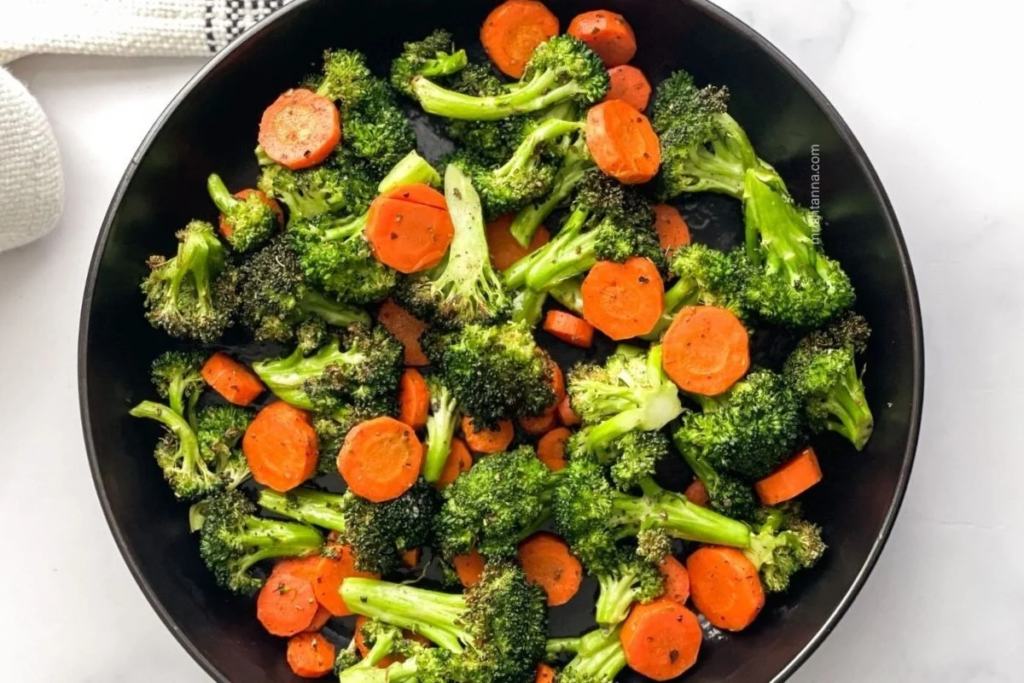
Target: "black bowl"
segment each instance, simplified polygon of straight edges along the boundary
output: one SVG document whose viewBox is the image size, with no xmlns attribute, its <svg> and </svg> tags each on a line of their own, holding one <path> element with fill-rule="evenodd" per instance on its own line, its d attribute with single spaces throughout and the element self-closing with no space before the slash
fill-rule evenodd
<svg viewBox="0 0 1024 683">
<path fill-rule="evenodd" d="M 194 217 L 214 217 L 203 187 L 208 172 L 219 171 L 232 187 L 252 184 L 254 138 L 260 112 L 278 94 L 314 68 L 324 47 L 341 46 L 363 50 L 382 69 L 404 40 L 414 39 L 439 26 L 454 29 L 461 44 L 473 43 L 489 4 L 459 0 L 380 0 L 370 3 L 298 1 L 215 57 L 171 103 L 140 147 L 117 189 L 99 236 L 84 295 L 80 339 L 80 390 L 83 425 L 92 471 L 105 514 L 126 562 L 151 604 L 186 649 L 216 681 L 296 681 L 285 663 L 283 642 L 266 634 L 254 618 L 252 603 L 219 590 L 203 565 L 186 524 L 186 507 L 173 499 L 150 456 L 155 429 L 126 415 L 129 407 L 151 393 L 147 369 L 152 358 L 170 343 L 144 322 L 138 286 L 148 254 L 171 252 L 174 231 Z M 727 84 L 733 93 L 733 114 L 745 126 L 761 154 L 779 168 L 798 200 L 809 205 L 819 199 L 828 222 L 824 237 L 827 249 L 845 265 L 859 291 L 859 307 L 876 331 L 867 360 L 869 397 L 877 416 L 876 434 L 860 455 L 835 438 L 818 442 L 827 478 L 807 496 L 808 515 L 823 524 L 831 548 L 824 563 L 789 594 L 772 602 L 755 627 L 741 635 L 708 642 L 688 680 L 753 683 L 785 680 L 835 626 L 863 584 L 881 552 L 903 497 L 917 442 L 923 386 L 922 334 L 917 297 L 909 260 L 893 211 L 861 147 L 826 99 L 795 66 L 752 30 L 703 0 L 605 0 L 600 6 L 623 13 L 636 29 L 640 51 L 636 62 L 655 83 L 676 68 L 687 67 L 700 81 Z M 739 211 L 730 200 L 711 198 L 683 203 L 698 240 L 724 244 L 738 239 Z M 575 13 L 595 7 L 593 0 L 548 0 L 565 25 Z M 586 621 L 586 608 L 573 609 L 566 623 Z M 428 153 L 437 150 L 437 140 L 423 140 Z"/>
</svg>

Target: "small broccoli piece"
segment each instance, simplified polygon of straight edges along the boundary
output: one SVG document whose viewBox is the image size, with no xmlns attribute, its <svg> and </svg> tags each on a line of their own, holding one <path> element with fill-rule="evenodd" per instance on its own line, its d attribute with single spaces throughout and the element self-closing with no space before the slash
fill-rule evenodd
<svg viewBox="0 0 1024 683">
<path fill-rule="evenodd" d="M 427 419 L 427 449 L 423 467 L 423 476 L 429 483 L 437 482 L 443 472 L 450 450 L 452 438 L 460 416 L 459 406 L 452 393 L 437 376 L 430 375 L 426 380 L 429 389 L 430 401 L 430 413 Z"/>
<path fill-rule="evenodd" d="M 348 645 L 343 649 L 339 649 L 336 656 L 334 664 L 333 672 L 335 676 L 340 676 L 342 672 L 355 666 L 362 660 L 357 645 L 357 639 L 353 636 L 350 640 Z"/>
<path fill-rule="evenodd" d="M 583 314 L 583 307 L 581 287 L 582 282 L 582 278 L 578 277 L 564 280 L 548 290 L 548 294 L 561 305 L 570 311 L 580 316 Z"/>
<path fill-rule="evenodd" d="M 776 508 L 765 508 L 758 514 L 758 523 L 745 554 L 758 569 L 765 588 L 770 592 L 783 592 L 788 589 L 793 574 L 800 570 L 813 567 L 824 554 L 826 547 L 821 537 L 821 528 L 800 518 L 798 510 L 792 506 Z"/>
<path fill-rule="evenodd" d="M 493 120 L 483 121 L 452 119 L 442 119 L 441 124 L 446 135 L 477 157 L 490 163 L 502 163 L 510 158 L 522 140 L 532 120 L 530 116 L 522 115 Z M 506 91 L 506 86 L 494 73 L 490 65 L 472 63 L 447 80 L 447 87 L 454 92 L 477 97 L 500 95 Z"/>
<path fill-rule="evenodd" d="M 597 629 L 588 633 L 581 637 L 552 639 L 548 641 L 546 648 L 547 653 L 552 656 L 565 653 L 573 653 L 574 657 L 563 669 L 556 678 L 556 683 L 613 683 L 618 675 L 627 665 L 625 654 L 620 641 L 620 629 Z"/>
<path fill-rule="evenodd" d="M 598 625 L 607 628 L 616 626 L 626 619 L 630 609 L 634 603 L 648 603 L 661 596 L 664 591 L 664 577 L 656 564 L 641 558 L 635 554 L 620 550 L 618 561 L 610 566 L 588 567 L 588 571 L 595 575 L 599 584 L 595 619 Z"/>
<path fill-rule="evenodd" d="M 427 356 L 438 367 L 440 379 L 451 391 L 464 413 L 483 428 L 492 427 L 502 419 L 534 416 L 543 413 L 557 398 L 550 384 L 551 370 L 527 326 L 520 323 L 506 323 L 498 326 L 469 325 L 459 331 L 443 334 L 428 331 L 422 339 Z"/>
<path fill-rule="evenodd" d="M 304 85 L 314 90 L 319 94 L 335 101 L 342 101 L 345 106 L 350 106 L 368 97 L 371 84 L 375 78 L 366 61 L 365 55 L 357 51 L 340 49 L 325 51 L 323 55 L 323 65 L 321 74 L 309 77 Z"/>
<path fill-rule="evenodd" d="M 634 256 L 647 257 L 664 271 L 664 257 L 654 226 L 653 206 L 637 189 L 625 186 L 593 168 L 577 184 L 571 212 L 557 235 L 547 244 L 525 257 L 504 272 L 505 283 L 511 290 L 526 286 L 536 291 L 544 291 L 565 280 L 585 273 L 600 260 L 623 262 Z"/>
<path fill-rule="evenodd" d="M 561 155 L 560 163 L 551 182 L 550 190 L 542 200 L 531 203 L 518 211 L 510 227 L 510 232 L 521 245 L 527 246 L 540 226 L 554 211 L 571 197 L 579 183 L 587 176 L 587 172 L 595 167 L 587 147 L 585 137 L 581 135 L 572 140 L 565 138 L 560 143 L 559 151 Z"/>
<path fill-rule="evenodd" d="M 217 341 L 231 324 L 236 303 L 234 270 L 226 269 L 224 249 L 216 236 L 213 226 L 205 221 L 192 221 L 175 235 L 179 242 L 176 256 L 171 258 L 155 255 L 148 258 L 149 273 L 140 286 L 145 296 L 146 318 L 154 327 L 162 329 L 172 336 L 210 343 Z"/>
<path fill-rule="evenodd" d="M 647 431 L 631 431 L 611 443 L 610 448 L 613 460 L 610 469 L 611 480 L 621 490 L 628 490 L 637 487 L 643 479 L 654 476 L 656 463 L 666 457 L 669 451 L 668 437 L 661 432 Z"/>
<path fill-rule="evenodd" d="M 454 236 L 447 256 L 437 267 L 405 278 L 397 293 L 398 300 L 416 316 L 450 329 L 473 323 L 488 324 L 507 318 L 511 302 L 500 277 L 491 264 L 479 195 L 463 172 L 455 166 L 449 164 L 445 173 L 445 197 L 454 228 Z"/>
<path fill-rule="evenodd" d="M 246 261 L 239 269 L 239 281 L 240 317 L 257 341 L 275 341 L 286 343 L 301 339 L 302 352 L 311 352 L 324 341 L 327 325 L 342 327 L 354 324 L 370 324 L 370 318 L 366 312 L 356 307 L 333 301 L 309 286 L 303 275 L 298 258 L 285 237 L 277 237 Z"/>
<path fill-rule="evenodd" d="M 436 522 L 438 548 L 445 559 L 468 553 L 474 549 L 487 559 L 506 559 L 516 556 L 519 543 L 535 530 L 547 517 L 552 475 L 528 445 L 512 451 L 491 455 L 481 460 L 442 491 L 444 501 Z"/>
<path fill-rule="evenodd" d="M 384 671 L 378 668 L 383 661 L 395 654 L 400 655 L 417 651 L 418 647 L 404 637 L 401 629 L 376 620 L 368 620 L 361 626 L 360 633 L 353 636 L 353 641 L 360 636 L 368 651 L 363 658 L 344 667 L 338 667 L 339 661 L 334 662 L 338 668 L 339 683 L 369 683 L 373 681 L 387 681 L 392 680 L 384 676 Z"/>
<path fill-rule="evenodd" d="M 421 650 L 409 663 L 392 665 L 398 671 L 412 671 L 411 677 L 425 683 L 520 683 L 531 679 L 545 651 L 547 623 L 546 600 L 543 590 L 527 581 L 520 568 L 510 563 L 488 563 L 480 582 L 463 595 L 454 595 L 372 579 L 348 578 L 342 586 L 342 598 L 354 612 L 424 636 L 441 647 Z M 407 680 L 386 670 L 383 680 Z"/>
<path fill-rule="evenodd" d="M 299 350 L 283 358 L 260 361 L 253 364 L 253 370 L 277 397 L 298 408 L 332 414 L 348 405 L 393 415 L 402 367 L 403 347 L 385 328 L 378 326 L 371 330 L 357 325 L 346 336 L 347 348 L 342 349 L 340 340 L 335 338 L 308 358 Z"/>
<path fill-rule="evenodd" d="M 339 147 L 326 162 L 315 167 L 298 171 L 293 171 L 272 163 L 263 166 L 258 185 L 260 190 L 284 203 L 289 209 L 289 227 L 299 220 L 312 218 L 326 213 L 350 216 L 357 216 L 365 213 L 378 194 L 380 175 L 367 161 L 356 156 L 346 147 Z"/>
<path fill-rule="evenodd" d="M 676 433 L 676 447 L 694 474 L 704 486 L 712 508 L 732 518 L 747 521 L 752 520 L 758 509 L 759 503 L 750 484 L 728 473 L 722 473 L 708 463 L 700 447 L 687 440 L 690 432 L 685 426 Z"/>
<path fill-rule="evenodd" d="M 692 396 L 703 406 L 703 412 L 691 413 L 684 416 L 674 436 L 675 443 L 688 459 L 698 463 L 702 461 L 715 470 L 734 475 L 746 482 L 754 482 L 766 476 L 795 452 L 803 436 L 803 425 L 801 405 L 796 395 L 779 374 L 766 370 L 757 370 L 735 385 L 726 393 L 717 397 Z"/>
<path fill-rule="evenodd" d="M 633 431 L 657 431 L 684 412 L 677 389 L 661 368 L 662 349 L 660 345 L 653 346 L 647 353 L 638 348 L 622 345 L 608 358 L 603 366 L 595 364 L 580 364 L 569 372 L 568 391 L 574 409 L 588 428 L 586 445 L 589 450 L 601 454 L 615 442 Z M 626 480 L 645 466 L 632 462 L 623 466 L 620 475 Z M 639 442 L 633 450 L 637 452 L 646 452 L 649 442 Z"/>
<path fill-rule="evenodd" d="M 350 492 L 338 494 L 301 488 L 283 494 L 264 488 L 259 495 L 259 505 L 277 514 L 339 533 L 341 542 L 351 546 L 356 567 L 361 571 L 379 574 L 389 574 L 401 566 L 403 552 L 429 545 L 433 539 L 434 519 L 440 507 L 440 496 L 434 486 L 421 479 L 398 498 L 382 503 L 374 503 L 361 498 Z"/>
<path fill-rule="evenodd" d="M 790 385 L 802 400 L 809 427 L 815 431 L 831 430 L 845 437 L 859 451 L 863 449 L 873 432 L 874 420 L 866 398 L 862 377 L 863 372 L 857 370 L 855 355 L 863 352 L 871 332 L 864 318 L 854 313 L 838 320 L 828 328 L 811 333 L 800 342 L 785 364 L 784 375 Z"/>
<path fill-rule="evenodd" d="M 365 96 L 357 101 L 342 107 L 344 144 L 357 156 L 365 160 L 377 173 L 385 173 L 416 147 L 416 137 L 409 121 L 397 103 L 394 91 L 385 81 L 374 78 L 364 86 Z"/>
<path fill-rule="evenodd" d="M 744 130 L 727 112 L 729 96 L 728 89 L 711 86 L 697 88 L 690 73 L 678 71 L 657 86 L 652 107 L 652 123 L 661 140 L 662 164 L 657 182 L 659 196 L 666 200 L 685 192 L 718 192 L 742 199 L 744 195 L 744 175 L 749 169 L 774 186 L 785 187 L 773 168 L 758 157 Z"/>
<path fill-rule="evenodd" d="M 230 192 L 218 174 L 210 174 L 207 183 L 208 193 L 218 209 L 223 215 L 221 221 L 222 229 L 226 240 L 236 252 L 245 253 L 259 246 L 270 238 L 278 229 L 278 218 L 272 207 L 256 192 L 249 192 L 245 199 L 236 198 Z"/>
<path fill-rule="evenodd" d="M 435 79 L 455 74 L 467 66 L 468 62 L 465 50 L 455 50 L 453 37 L 448 31 L 439 29 L 434 31 L 421 41 L 405 42 L 402 54 L 392 62 L 390 80 L 392 87 L 399 92 L 412 96 L 411 84 L 414 77 L 419 76 L 431 79 Z"/>
<path fill-rule="evenodd" d="M 548 292 L 536 292 L 527 288 L 516 291 L 513 297 L 511 318 L 512 322 L 525 324 L 532 329 L 537 327 L 544 315 L 544 305 L 548 297 Z"/>
<path fill-rule="evenodd" d="M 188 419 L 190 423 L 194 422 L 195 406 L 206 383 L 201 374 L 201 368 L 205 359 L 202 353 L 195 351 L 167 351 L 153 361 L 151 372 L 151 379 L 160 397 L 167 400 L 169 407 L 180 416 Z"/>
<path fill-rule="evenodd" d="M 250 569 L 259 562 L 280 557 L 300 557 L 319 553 L 324 539 L 317 530 L 304 524 L 259 518 L 255 516 L 256 506 L 239 491 L 229 491 L 211 496 L 205 511 L 205 518 L 200 531 L 200 552 L 207 565 L 214 574 L 219 585 L 233 592 L 251 594 L 262 586 L 263 580 L 251 574 Z"/>
<path fill-rule="evenodd" d="M 670 271 L 679 278 L 664 294 L 664 313 L 654 329 L 642 338 L 653 340 L 660 339 L 680 310 L 685 306 L 706 305 L 729 309 L 741 320 L 746 317 L 744 302 L 750 270 L 744 254 L 739 250 L 728 253 L 721 252 L 701 244 L 692 244 L 678 250 L 670 265 Z"/>
<path fill-rule="evenodd" d="M 250 411 L 236 405 L 214 405 L 203 408 L 198 414 L 196 434 L 198 439 L 200 456 L 221 479 L 225 489 L 234 490 L 251 475 L 246 458 L 238 446 L 252 418 Z"/>
<path fill-rule="evenodd" d="M 838 263 L 825 255 L 820 246 L 820 221 L 814 213 L 797 206 L 787 194 L 781 193 L 758 178 L 754 172 L 748 172 L 744 208 L 746 231 L 747 257 L 751 264 L 751 273 L 746 293 L 747 306 L 771 323 L 800 327 L 817 327 L 852 306 L 855 300 L 855 291 L 849 278 Z"/>
<path fill-rule="evenodd" d="M 210 468 L 200 454 L 199 443 L 195 432 L 184 417 L 167 406 L 151 401 L 143 401 L 129 411 L 132 416 L 156 420 L 166 427 L 167 433 L 159 440 L 154 452 L 154 456 L 166 480 L 177 498 L 183 500 L 190 500 L 200 497 L 218 489 L 223 485 L 221 479 Z"/>
<path fill-rule="evenodd" d="M 476 120 L 496 120 L 519 114 L 537 112 L 563 102 L 574 101 L 587 105 L 599 102 L 607 92 L 610 81 L 601 58 L 581 41 L 566 34 L 552 38 L 536 48 L 527 63 L 522 79 L 517 83 L 506 86 L 501 94 L 486 96 L 472 96 L 447 89 L 422 76 L 413 77 L 411 84 L 412 95 L 428 113 L 453 119 Z"/>
</svg>

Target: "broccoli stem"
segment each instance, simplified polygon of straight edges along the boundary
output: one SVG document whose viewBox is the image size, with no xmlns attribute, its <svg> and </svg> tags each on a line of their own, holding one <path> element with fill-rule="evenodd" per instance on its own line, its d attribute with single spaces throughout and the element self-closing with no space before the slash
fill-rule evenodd
<svg viewBox="0 0 1024 683">
<path fill-rule="evenodd" d="M 862 450 L 872 435 L 874 424 L 873 416 L 864 392 L 864 387 L 854 365 L 850 364 L 846 371 L 843 381 L 830 391 L 825 402 L 825 407 L 835 419 L 830 419 L 827 424 L 828 429 L 838 433 L 848 439 L 858 451 Z"/>
<path fill-rule="evenodd" d="M 466 67 L 468 63 L 468 58 L 464 48 L 450 54 L 440 52 L 437 53 L 437 57 L 426 62 L 419 69 L 420 75 L 427 78 L 433 78 L 447 76 L 456 73 Z"/>
<path fill-rule="evenodd" d="M 515 172 L 525 170 L 538 153 L 538 149 L 541 145 L 575 131 L 582 130 L 584 124 L 574 121 L 569 121 L 558 119 L 547 119 L 534 128 L 519 145 L 510 159 L 502 166 L 495 171 L 495 176 L 505 176 Z"/>
<path fill-rule="evenodd" d="M 743 199 L 746 229 L 746 250 L 748 259 L 755 265 L 763 264 L 767 255 L 769 267 L 787 272 L 794 286 L 798 286 L 800 277 L 816 266 L 816 255 L 813 229 L 801 216 L 789 199 L 768 185 L 752 170 L 747 173 Z"/>
<path fill-rule="evenodd" d="M 194 430 L 180 412 L 162 404 L 147 400 L 141 402 L 129 411 L 130 416 L 152 419 L 162 423 L 172 433 L 179 443 L 179 450 L 183 456 L 183 462 L 180 469 L 190 471 L 195 467 L 203 462 L 200 455 L 198 439 Z"/>
<path fill-rule="evenodd" d="M 597 629 L 577 638 L 550 639 L 547 643 L 546 652 L 549 657 L 567 653 L 574 653 L 575 657 L 567 664 L 564 671 L 574 671 L 580 680 L 613 681 L 618 674 L 627 664 L 624 651 L 620 641 L 620 627 L 609 630 Z"/>
<path fill-rule="evenodd" d="M 330 325 L 338 327 L 346 327 L 353 324 L 369 325 L 371 321 L 369 314 L 361 308 L 333 301 L 311 289 L 307 289 L 304 294 L 299 304 L 300 309 L 308 313 L 313 314 L 321 318 Z"/>
<path fill-rule="evenodd" d="M 556 238 L 543 247 L 521 259 L 504 271 L 505 284 L 510 289 L 518 289 L 527 286 L 536 291 L 542 291 L 564 280 L 586 272 L 596 261 L 594 250 L 594 240 L 590 233 L 582 231 L 590 212 L 583 210 L 574 210 L 566 220 Z"/>
<path fill-rule="evenodd" d="M 407 155 L 397 164 L 391 170 L 381 181 L 377 190 L 382 194 L 402 185 L 421 183 L 436 187 L 441 186 L 441 176 L 431 164 L 424 159 L 414 150 Z"/>
<path fill-rule="evenodd" d="M 746 548 L 750 546 L 751 532 L 746 524 L 692 503 L 684 496 L 664 490 L 650 479 L 644 479 L 640 484 L 644 497 L 636 497 L 621 493 L 614 493 L 612 506 L 615 514 L 619 516 L 617 525 L 626 531 L 625 535 L 634 535 L 642 529 L 659 529 L 672 537 L 696 542 Z"/>
<path fill-rule="evenodd" d="M 240 203 L 231 193 L 219 175 L 214 173 L 208 177 L 207 186 L 208 192 L 210 197 L 216 206 L 221 212 L 226 214 Z"/>
<path fill-rule="evenodd" d="M 583 311 L 582 295 L 581 290 L 581 283 L 578 278 L 570 278 L 555 285 L 548 290 L 548 294 L 564 307 L 576 314 L 582 315 Z"/>
<path fill-rule="evenodd" d="M 547 297 L 547 293 L 543 292 L 536 292 L 528 288 L 519 291 L 514 298 L 512 316 L 512 321 L 524 323 L 531 327 L 536 327 L 540 320 L 543 314 L 543 307 Z"/>
<path fill-rule="evenodd" d="M 318 551 L 323 542 L 323 536 L 315 529 L 305 524 L 262 519 L 253 517 L 245 522 L 245 527 L 235 538 L 235 542 L 240 546 L 256 550 L 247 554 L 240 562 L 240 573 L 245 573 L 253 566 L 259 562 L 280 557 L 301 557 L 310 555 Z"/>
<path fill-rule="evenodd" d="M 500 95 L 478 97 L 448 90 L 421 76 L 414 77 L 411 85 L 414 96 L 426 112 L 452 119 L 480 121 L 499 120 L 514 115 L 540 111 L 550 106 L 570 99 L 580 92 L 580 86 L 574 82 L 555 87 L 558 79 L 557 73 L 551 70 L 545 70 L 526 83 L 517 84 L 511 91 Z"/>
<path fill-rule="evenodd" d="M 297 489 L 286 494 L 264 488 L 259 491 L 258 504 L 265 509 L 288 518 L 330 530 L 341 532 L 345 531 L 345 521 L 339 505 L 340 495 L 306 489 Z"/>
<path fill-rule="evenodd" d="M 438 645 L 459 654 L 465 650 L 465 643 L 471 642 L 471 637 L 464 627 L 463 619 L 467 606 L 464 595 L 449 594 L 373 579 L 352 577 L 346 579 L 342 586 L 341 595 L 349 609 L 358 614 L 384 622 L 422 635 Z"/>
<path fill-rule="evenodd" d="M 423 469 L 423 476 L 428 482 L 433 483 L 439 479 L 442 473 L 450 451 L 451 442 L 456 426 L 456 414 L 457 406 L 454 397 L 448 389 L 440 385 L 436 385 L 437 389 L 431 399 L 433 405 L 431 413 L 427 421 L 427 451 Z"/>
<path fill-rule="evenodd" d="M 595 620 L 597 624 L 602 625 L 618 624 L 625 620 L 633 603 L 636 592 L 633 583 L 636 576 L 632 573 L 627 573 L 622 576 L 614 577 L 607 575 L 598 575 L 599 591 L 596 603 Z"/>
<path fill-rule="evenodd" d="M 555 176 L 550 194 L 540 203 L 533 203 L 522 209 L 517 213 L 510 228 L 511 235 L 523 246 L 527 247 L 541 224 L 558 206 L 570 196 L 576 185 L 593 165 L 589 158 L 570 152 Z"/>
</svg>

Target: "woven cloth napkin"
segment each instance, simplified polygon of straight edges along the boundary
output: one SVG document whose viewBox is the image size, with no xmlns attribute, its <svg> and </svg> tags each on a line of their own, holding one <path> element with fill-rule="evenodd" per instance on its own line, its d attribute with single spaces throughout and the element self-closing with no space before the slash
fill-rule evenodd
<svg viewBox="0 0 1024 683">
<path fill-rule="evenodd" d="M 127 57 L 148 56 L 182 57 L 211 56 L 263 18 L 285 5 L 290 0 L 29 0 L 17 3 L 0 0 L 0 65 L 30 54 L 83 54 Z M 64 187 L 57 142 L 40 105 L 20 82 L 0 66 L 0 216 L 0 251 L 23 245 L 49 232 L 59 219 L 63 204 Z"/>
</svg>

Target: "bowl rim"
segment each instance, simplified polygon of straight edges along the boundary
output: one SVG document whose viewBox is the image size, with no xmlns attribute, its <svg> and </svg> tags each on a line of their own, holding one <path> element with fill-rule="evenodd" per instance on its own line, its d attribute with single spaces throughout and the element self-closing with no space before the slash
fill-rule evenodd
<svg viewBox="0 0 1024 683">
<path fill-rule="evenodd" d="M 776 46 L 752 27 L 729 12 L 707 0 L 676 0 L 693 6 L 729 28 L 773 59 L 818 105 L 843 142 L 852 150 L 859 169 L 866 177 L 872 192 L 883 208 L 887 227 L 896 245 L 901 273 L 906 289 L 911 320 L 911 346 L 913 358 L 913 387 L 910 405 L 910 427 L 895 493 L 866 559 L 849 588 L 823 624 L 809 641 L 768 683 L 783 683 L 807 660 L 836 627 L 864 586 L 884 549 L 904 500 L 918 445 L 923 409 L 925 360 L 919 295 L 908 251 L 894 208 L 866 152 L 837 110 L 808 76 Z M 258 38 L 276 21 L 316 0 L 295 0 L 262 20 L 210 58 L 175 95 L 152 125 L 131 159 L 116 188 L 104 217 L 89 265 L 80 316 L 78 348 L 78 379 L 80 414 L 90 471 L 103 513 L 121 555 L 146 599 L 176 640 L 211 678 L 219 683 L 231 683 L 177 625 L 141 570 L 134 554 L 129 550 L 122 527 L 112 511 L 111 504 L 101 478 L 99 461 L 91 424 L 87 381 L 89 321 L 100 264 L 114 219 L 139 164 L 157 135 L 179 106 L 206 77 L 242 45 Z"/>
</svg>

